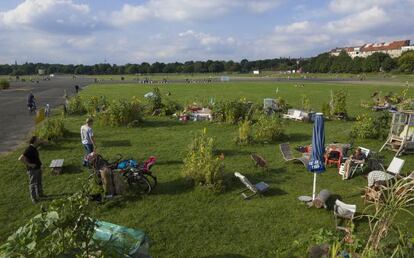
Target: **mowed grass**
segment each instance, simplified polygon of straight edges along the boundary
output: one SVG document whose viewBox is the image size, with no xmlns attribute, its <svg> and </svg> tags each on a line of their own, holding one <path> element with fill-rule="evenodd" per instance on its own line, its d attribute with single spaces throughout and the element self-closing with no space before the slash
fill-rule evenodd
<svg viewBox="0 0 414 258">
<path fill-rule="evenodd" d="M 146 117 L 143 126 L 136 128 L 112 128 L 96 124 L 94 128 L 99 152 L 105 157 L 109 158 L 120 152 L 126 158 L 144 159 L 153 154 L 159 159 L 152 170 L 158 177 L 159 184 L 151 195 L 131 197 L 96 206 L 93 211 L 94 217 L 122 225 L 144 230 L 152 240 L 151 253 L 154 257 L 287 257 L 305 255 L 305 250 L 294 245 L 295 240 L 302 241 L 321 228 L 334 231 L 333 211 L 322 209 L 309 209 L 296 199 L 299 195 L 311 195 L 313 175 L 300 164 L 284 163 L 278 148 L 278 143 L 258 144 L 242 147 L 236 146 L 233 140 L 237 134 L 237 126 L 203 122 L 193 122 L 183 123 L 167 117 Z M 312 107 L 319 112 L 322 103 L 329 101 L 331 90 L 344 89 L 348 92 L 348 109 L 351 116 L 371 111 L 359 107 L 360 100 L 367 100 L 373 91 L 401 91 L 400 87 L 384 86 L 317 84 L 306 83 L 303 88 L 295 87 L 293 83 L 264 83 L 253 82 L 233 83 L 177 84 L 158 85 L 164 98 L 167 92 L 171 93 L 170 98 L 185 104 L 196 102 L 208 102 L 212 97 L 216 100 L 244 98 L 262 104 L 263 98 L 281 96 L 295 107 L 300 107 L 301 97 L 304 93 L 310 98 Z M 66 119 L 65 125 L 70 131 L 69 135 L 55 146 L 42 147 L 40 153 L 44 166 L 44 185 L 46 194 L 56 197 L 76 191 L 88 176 L 88 171 L 81 167 L 81 159 L 83 152 L 78 133 L 86 117 L 72 116 Z M 37 205 L 31 204 L 28 194 L 27 178 L 23 165 L 16 160 L 22 149 L 0 158 L 0 242 L 40 210 L 40 205 L 47 205 L 47 201 Z M 199 187 L 195 187 L 181 175 L 182 162 L 193 136 L 206 127 L 208 134 L 216 139 L 218 152 L 225 155 L 226 188 L 223 193 L 215 194 Z M 327 189 L 347 203 L 356 203 L 358 212 L 363 212 L 364 206 L 360 196 L 361 188 L 366 185 L 366 180 L 360 175 L 343 182 L 333 166 L 317 178 L 317 190 Z M 152 90 L 155 85 L 129 84 L 93 85 L 82 91 L 82 95 L 106 96 L 110 99 L 137 97 L 145 101 L 143 95 Z M 238 193 L 244 186 L 232 174 L 237 170 L 254 182 L 264 181 L 271 185 L 271 190 L 263 197 L 244 201 Z M 289 141 L 293 147 L 311 143 L 312 123 L 286 122 L 286 138 L 282 141 Z M 347 142 L 353 122 L 329 121 L 325 123 L 326 142 Z M 59 176 L 52 176 L 47 167 L 51 159 L 65 158 L 65 173 Z M 249 156 L 253 151 L 268 159 L 270 169 L 268 173 L 254 167 Z M 378 151 L 384 140 L 355 140 L 355 146 L 362 146 Z M 367 220 L 357 221 L 356 233 L 364 239 L 368 231 Z M 414 166 L 414 156 L 404 155 L 406 162 L 402 174 L 410 172 Z M 414 220 L 406 215 L 399 218 L 413 234 Z M 387 163 L 392 159 L 394 152 L 384 151 Z"/>
</svg>

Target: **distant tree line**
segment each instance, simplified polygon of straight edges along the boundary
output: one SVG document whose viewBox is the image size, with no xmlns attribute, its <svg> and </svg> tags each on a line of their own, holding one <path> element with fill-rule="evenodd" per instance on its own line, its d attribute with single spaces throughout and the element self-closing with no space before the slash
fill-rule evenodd
<svg viewBox="0 0 414 258">
<path fill-rule="evenodd" d="M 228 61 L 215 61 L 211 60 L 205 61 L 193 61 L 169 63 L 156 62 L 151 64 L 146 62 L 139 64 L 130 64 L 120 65 L 103 63 L 92 65 L 68 65 L 56 64 L 34 63 L 26 63 L 19 65 L 0 65 L 0 75 L 20 75 L 37 74 L 39 69 L 44 69 L 46 74 L 51 74 L 55 73 L 99 75 L 104 74 L 132 74 L 171 73 L 215 73 L 228 72 L 247 73 L 256 70 L 279 70 L 283 71 L 297 69 L 297 61 L 300 59 L 281 58 L 262 60 L 250 61 L 244 59 L 240 62 Z"/>
<path fill-rule="evenodd" d="M 414 72 L 414 51 L 409 51 L 405 52 L 398 58 L 391 58 L 390 55 L 383 53 L 375 53 L 365 58 L 359 57 L 351 58 L 344 50 L 337 56 L 332 56 L 328 53 L 324 53 L 301 62 L 301 66 L 305 72 L 320 73 L 350 73 L 373 72 L 378 72 L 382 71 L 387 72 Z"/>
<path fill-rule="evenodd" d="M 352 58 L 344 51 L 337 56 L 332 56 L 328 53 L 324 53 L 314 57 L 305 59 L 299 58 L 280 58 L 250 61 L 244 59 L 239 62 L 229 61 L 215 61 L 211 60 L 203 61 L 193 61 L 169 63 L 156 62 L 151 64 L 146 62 L 139 64 L 130 64 L 120 65 L 103 63 L 92 65 L 72 65 L 36 63 L 26 63 L 19 65 L 10 65 L 8 64 L 0 65 L 0 75 L 24 75 L 37 74 L 39 69 L 44 69 L 46 74 L 61 73 L 68 74 L 91 75 L 114 74 L 141 74 L 164 73 L 219 73 L 223 72 L 236 73 L 248 73 L 254 70 L 283 71 L 302 69 L 303 72 L 320 73 L 352 73 L 389 71 L 406 72 L 414 72 L 414 51 L 407 51 L 398 58 L 391 58 L 388 54 L 380 53 L 375 53 L 365 58 L 358 57 Z"/>
</svg>

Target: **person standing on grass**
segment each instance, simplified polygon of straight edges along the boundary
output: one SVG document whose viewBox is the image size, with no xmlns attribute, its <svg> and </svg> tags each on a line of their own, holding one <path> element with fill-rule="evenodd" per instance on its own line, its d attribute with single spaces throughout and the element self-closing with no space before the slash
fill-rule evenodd
<svg viewBox="0 0 414 258">
<path fill-rule="evenodd" d="M 83 165 L 86 166 L 88 165 L 87 155 L 93 152 L 96 147 L 95 141 L 92 128 L 93 123 L 93 119 L 91 118 L 87 118 L 85 124 L 81 126 L 80 130 L 81 140 L 82 143 L 85 151 L 85 155 L 83 159 Z"/>
<path fill-rule="evenodd" d="M 43 197 L 42 176 L 41 166 L 42 164 L 40 160 L 39 153 L 37 149 L 38 143 L 38 138 L 33 135 L 29 141 L 29 145 L 24 152 L 18 159 L 25 164 L 27 169 L 27 173 L 29 177 L 29 189 L 32 201 L 35 205 L 38 201 L 39 197 Z"/>
</svg>

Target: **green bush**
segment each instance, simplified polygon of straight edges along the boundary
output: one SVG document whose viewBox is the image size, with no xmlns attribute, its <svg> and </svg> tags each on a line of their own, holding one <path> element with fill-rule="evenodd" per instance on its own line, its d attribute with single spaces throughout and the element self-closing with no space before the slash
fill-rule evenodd
<svg viewBox="0 0 414 258">
<path fill-rule="evenodd" d="M 105 96 L 98 97 L 96 96 L 90 96 L 89 98 L 88 96 L 84 102 L 84 105 L 88 114 L 92 116 L 96 114 L 97 113 L 104 111 L 108 106 L 108 102 L 105 97 Z"/>
<path fill-rule="evenodd" d="M 286 113 L 291 106 L 288 104 L 286 100 L 281 97 L 280 97 L 276 100 L 278 100 L 278 103 L 279 107 L 283 113 Z"/>
<path fill-rule="evenodd" d="M 166 102 L 163 106 L 165 107 L 163 107 L 165 115 L 169 116 L 175 114 L 175 113 L 183 110 L 184 109 L 182 105 L 179 103 L 175 101 L 169 99 L 168 98 Z"/>
<path fill-rule="evenodd" d="M 245 120 L 239 123 L 238 133 L 238 137 L 236 139 L 236 143 L 240 145 L 247 145 L 251 143 L 252 143 L 253 139 L 252 134 L 251 122 L 249 120 Z"/>
<path fill-rule="evenodd" d="M 329 104 L 325 102 L 325 103 L 322 104 L 321 109 L 322 114 L 323 112 L 324 118 L 329 119 L 330 117 L 330 106 Z"/>
<path fill-rule="evenodd" d="M 347 93 L 343 90 L 335 90 L 333 93 L 331 101 L 331 115 L 340 116 L 342 117 L 347 115 L 346 102 Z"/>
<path fill-rule="evenodd" d="M 382 111 L 377 114 L 373 115 L 365 114 L 359 115 L 356 117 L 356 121 L 353 126 L 351 132 L 351 136 L 361 139 L 365 139 L 369 138 L 374 139 L 385 139 L 387 136 L 389 131 L 390 123 L 391 118 L 388 112 Z"/>
<path fill-rule="evenodd" d="M 99 121 L 101 121 L 103 125 L 116 126 L 136 126 L 142 121 L 143 113 L 143 107 L 140 101 L 135 97 L 134 97 L 129 101 L 123 99 L 114 101 L 110 104 L 106 110 L 98 114 Z"/>
<path fill-rule="evenodd" d="M 205 128 L 202 133 L 194 137 L 191 143 L 188 148 L 188 152 L 184 160 L 183 172 L 184 176 L 192 179 L 196 185 L 204 186 L 215 191 L 221 191 L 223 186 L 223 180 L 224 166 L 222 160 L 218 157 L 214 157 L 214 142 L 213 138 L 207 136 Z"/>
<path fill-rule="evenodd" d="M 2 79 L 4 80 L 0 80 L 0 89 L 8 89 L 10 86 L 10 82 L 6 80 Z"/>
<path fill-rule="evenodd" d="M 215 121 L 227 123 L 232 124 L 236 124 L 241 121 L 246 120 L 251 120 L 255 110 L 255 106 L 251 102 L 247 102 L 244 98 L 239 100 L 231 101 L 224 101 L 216 103 L 213 108 L 213 117 Z"/>
<path fill-rule="evenodd" d="M 302 110 L 307 111 L 311 111 L 310 100 L 307 96 L 308 95 L 302 95 L 301 101 L 302 105 Z"/>
<path fill-rule="evenodd" d="M 47 119 L 36 129 L 35 134 L 37 136 L 41 139 L 46 140 L 50 142 L 55 142 L 60 138 L 64 136 L 67 131 L 64 126 L 64 120 L 61 118 L 49 118 L 51 119 Z"/>
<path fill-rule="evenodd" d="M 149 113 L 153 113 L 155 110 L 162 109 L 163 107 L 161 95 L 160 91 L 158 87 L 155 87 L 152 92 L 153 92 L 153 97 L 152 95 L 149 99 L 148 97 L 148 111 Z"/>
<path fill-rule="evenodd" d="M 279 140 L 283 137 L 284 133 L 284 127 L 283 123 L 281 119 L 274 116 L 267 116 L 261 115 L 263 116 L 260 116 L 257 122 L 254 126 L 255 127 L 255 131 L 254 136 L 255 140 L 260 141 L 270 142 Z"/>
<path fill-rule="evenodd" d="M 30 219 L 27 223 L 10 236 L 4 244 L 0 248 L 0 257 L 40 257 L 44 258 L 61 257 L 114 257 L 114 251 L 105 246 L 92 238 L 95 226 L 95 220 L 91 219 L 91 207 L 88 201 L 88 196 L 86 192 L 80 191 L 67 198 L 54 200 L 48 207 L 48 209 Z"/>
<path fill-rule="evenodd" d="M 68 102 L 66 107 L 67 109 L 68 114 L 72 114 L 81 115 L 86 113 L 87 111 L 84 103 L 79 95 L 74 95 L 76 96 L 71 97 Z"/>
</svg>

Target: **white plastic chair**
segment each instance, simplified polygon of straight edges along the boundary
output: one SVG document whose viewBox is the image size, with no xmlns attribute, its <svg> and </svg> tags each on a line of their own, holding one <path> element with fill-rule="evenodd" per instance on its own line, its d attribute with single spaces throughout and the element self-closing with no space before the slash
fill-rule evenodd
<svg viewBox="0 0 414 258">
<path fill-rule="evenodd" d="M 240 192 L 242 196 L 244 199 L 248 199 L 256 195 L 257 194 L 261 194 L 269 189 L 269 185 L 263 182 L 260 182 L 254 185 L 248 180 L 245 176 L 238 172 L 235 172 L 234 175 L 239 178 L 242 183 L 246 186 L 246 189 L 245 189 Z M 253 194 L 248 195 L 245 193 L 244 192 L 246 191 L 249 190 L 253 192 Z"/>
<path fill-rule="evenodd" d="M 347 228 L 339 226 L 338 225 L 338 218 L 341 218 L 350 220 L 351 222 L 353 221 L 356 210 L 356 205 L 347 204 L 337 199 L 335 202 L 334 209 L 335 224 L 337 229 L 344 230 L 345 230 L 346 232 Z"/>
<path fill-rule="evenodd" d="M 359 169 L 361 172 L 362 173 L 367 160 L 369 155 L 371 151 L 369 149 L 362 147 L 357 147 L 360 148 L 362 153 L 365 155 L 365 159 L 362 161 L 357 163 L 351 168 L 351 172 L 349 174 L 348 178 L 352 178 L 352 177 L 357 170 Z M 345 173 L 342 173 L 343 178 L 341 179 L 348 179 L 346 178 L 345 177 Z"/>
</svg>

